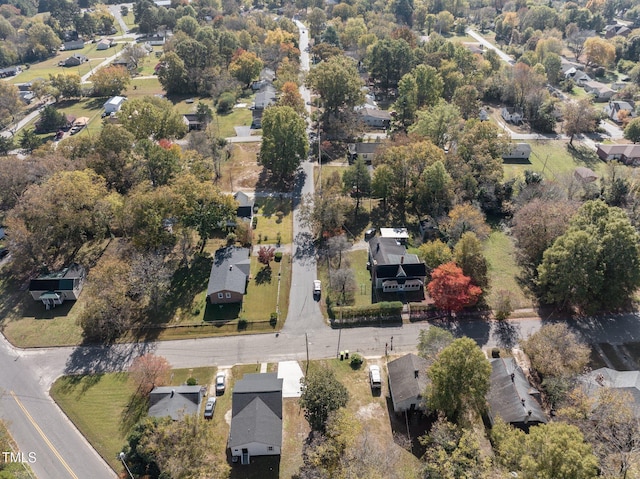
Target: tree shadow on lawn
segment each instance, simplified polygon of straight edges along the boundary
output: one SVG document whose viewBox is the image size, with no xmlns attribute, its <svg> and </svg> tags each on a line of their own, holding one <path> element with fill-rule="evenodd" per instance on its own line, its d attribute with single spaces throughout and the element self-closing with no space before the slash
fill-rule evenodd
<svg viewBox="0 0 640 479">
<path fill-rule="evenodd" d="M 288 198 L 280 198 L 278 195 L 273 197 L 266 197 L 257 199 L 256 203 L 257 203 L 261 211 L 262 216 L 268 218 L 280 211 L 285 215 L 289 214 L 292 210 L 292 201 Z"/>
<path fill-rule="evenodd" d="M 80 375 L 76 374 L 74 375 L 66 376 L 62 384 L 59 388 L 60 392 L 67 394 L 77 390 L 76 399 L 80 399 L 83 394 L 92 387 L 99 383 L 104 374 L 99 372 L 98 374 Z"/>
<path fill-rule="evenodd" d="M 140 421 L 147 413 L 149 405 L 148 397 L 135 393 L 131 395 L 127 404 L 122 411 L 119 429 L 123 435 L 128 433 L 134 425 Z"/>
<path fill-rule="evenodd" d="M 258 286 L 259 285 L 267 283 L 271 283 L 272 279 L 272 271 L 271 267 L 268 265 L 266 266 L 265 266 L 256 274 L 255 278 L 255 282 Z"/>
<path fill-rule="evenodd" d="M 568 153 L 572 156 L 573 160 L 578 164 L 591 168 L 597 167 L 602 161 L 594 151 L 587 147 L 578 145 L 571 146 L 567 144 L 567 149 Z"/>
</svg>

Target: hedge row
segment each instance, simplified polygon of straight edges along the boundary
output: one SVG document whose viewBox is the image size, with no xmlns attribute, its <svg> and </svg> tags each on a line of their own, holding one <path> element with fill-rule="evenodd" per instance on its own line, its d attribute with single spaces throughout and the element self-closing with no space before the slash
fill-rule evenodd
<svg viewBox="0 0 640 479">
<path fill-rule="evenodd" d="M 398 301 L 392 302 L 382 302 L 367 306 L 357 307 L 353 306 L 331 307 L 329 312 L 331 317 L 335 319 L 366 318 L 371 318 L 378 319 L 381 317 L 396 317 L 400 318 L 403 306 L 403 302 Z"/>
</svg>

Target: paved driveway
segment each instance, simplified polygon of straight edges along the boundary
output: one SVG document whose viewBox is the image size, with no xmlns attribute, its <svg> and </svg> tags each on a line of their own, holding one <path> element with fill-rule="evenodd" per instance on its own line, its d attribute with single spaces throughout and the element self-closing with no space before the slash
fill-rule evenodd
<svg viewBox="0 0 640 479">
<path fill-rule="evenodd" d="M 301 395 L 301 386 L 300 381 L 304 376 L 299 364 L 297 361 L 283 361 L 278 363 L 278 370 L 277 377 L 283 379 L 283 398 L 300 397 Z"/>
</svg>

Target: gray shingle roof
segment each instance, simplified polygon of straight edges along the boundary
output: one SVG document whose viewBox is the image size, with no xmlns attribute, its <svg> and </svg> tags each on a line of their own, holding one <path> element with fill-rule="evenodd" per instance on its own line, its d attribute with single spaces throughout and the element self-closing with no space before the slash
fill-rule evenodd
<svg viewBox="0 0 640 479">
<path fill-rule="evenodd" d="M 150 406 L 148 415 L 155 417 L 164 417 L 169 416 L 174 420 L 180 420 L 185 414 L 197 414 L 200 406 L 202 395 L 201 390 L 201 386 L 192 386 L 183 385 L 179 386 L 155 387 L 150 394 Z"/>
<path fill-rule="evenodd" d="M 597 400 L 600 392 L 604 388 L 614 389 L 624 391 L 630 394 L 634 402 L 631 406 L 637 417 L 640 417 L 640 371 L 619 371 L 604 367 L 592 371 L 580 377 L 580 380 L 587 395 L 592 398 Z"/>
<path fill-rule="evenodd" d="M 250 273 L 250 252 L 249 248 L 230 247 L 220 249 L 216 252 L 208 284 L 207 296 L 222 291 L 231 291 L 243 294 L 245 293 L 247 279 Z"/>
<path fill-rule="evenodd" d="M 232 418 L 228 444 L 231 448 L 254 442 L 280 447 L 282 442 L 282 387 L 283 379 L 277 377 L 277 373 L 268 373 L 264 374 L 245 374 L 242 380 L 236 382 L 233 392 L 232 407 Z"/>
<path fill-rule="evenodd" d="M 409 354 L 388 363 L 387 367 L 388 369 L 389 382 L 391 395 L 394 403 L 398 403 L 411 398 L 420 396 L 423 394 L 428 382 L 426 372 L 428 364 L 427 360 L 414 354 Z"/>
<path fill-rule="evenodd" d="M 487 397 L 493 418 L 500 416 L 505 422 L 517 425 L 546 423 L 547 419 L 540 405 L 534 396 L 540 393 L 530 385 L 524 373 L 513 358 L 496 358 L 491 360 L 492 371 L 490 378 L 491 387 Z"/>
<path fill-rule="evenodd" d="M 391 264 L 396 265 L 401 264 L 417 264 L 421 262 L 417 255 L 407 253 L 405 246 L 399 243 L 393 238 L 386 238 L 375 236 L 369 240 L 369 248 L 372 258 L 376 261 L 378 265 L 382 265 Z"/>
</svg>

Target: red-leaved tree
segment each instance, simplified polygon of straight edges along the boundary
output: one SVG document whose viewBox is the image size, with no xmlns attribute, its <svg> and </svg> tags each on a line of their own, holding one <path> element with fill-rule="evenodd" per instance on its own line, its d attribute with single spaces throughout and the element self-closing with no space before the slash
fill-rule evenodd
<svg viewBox="0 0 640 479">
<path fill-rule="evenodd" d="M 129 370 L 130 375 L 130 379 L 136 387 L 138 394 L 145 396 L 149 394 L 154 387 L 166 385 L 169 379 L 169 374 L 171 367 L 166 358 L 149 353 L 138 357 L 134 359 Z"/>
<path fill-rule="evenodd" d="M 262 246 L 258 251 L 258 261 L 262 264 L 267 265 L 265 266 L 270 267 L 270 262 L 274 260 L 275 254 L 275 248 Z"/>
<path fill-rule="evenodd" d="M 432 280 L 427 286 L 428 291 L 434 302 L 437 308 L 447 311 L 448 313 L 457 312 L 468 306 L 474 305 L 478 300 L 482 292 L 480 287 L 471 284 L 471 278 L 464 275 L 462 269 L 452 262 L 449 262 L 442 265 L 433 270 L 431 276 Z"/>
</svg>

